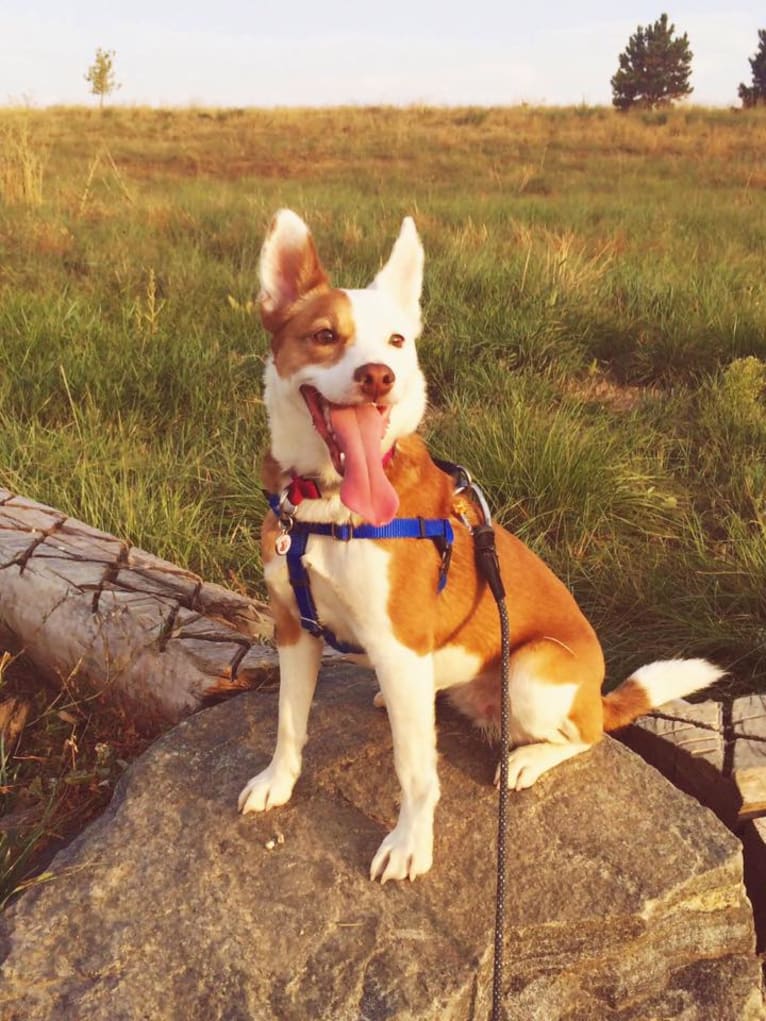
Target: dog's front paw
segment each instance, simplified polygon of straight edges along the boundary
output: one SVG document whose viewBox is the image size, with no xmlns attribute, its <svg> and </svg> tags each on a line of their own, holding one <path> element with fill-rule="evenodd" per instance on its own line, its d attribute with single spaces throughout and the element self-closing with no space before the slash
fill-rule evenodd
<svg viewBox="0 0 766 1021">
<path fill-rule="evenodd" d="M 250 779 L 239 795 L 238 808 L 243 815 L 252 812 L 263 812 L 286 803 L 290 798 L 295 782 L 293 777 L 270 766 L 259 774 Z"/>
<path fill-rule="evenodd" d="M 383 840 L 371 863 L 370 878 L 384 883 L 390 879 L 414 879 L 430 870 L 433 856 L 433 839 L 431 831 L 417 833 L 413 828 L 399 824 Z"/>
</svg>

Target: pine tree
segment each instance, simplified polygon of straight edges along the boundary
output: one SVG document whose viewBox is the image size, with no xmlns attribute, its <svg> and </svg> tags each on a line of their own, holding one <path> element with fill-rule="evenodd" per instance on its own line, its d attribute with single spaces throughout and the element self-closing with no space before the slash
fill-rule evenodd
<svg viewBox="0 0 766 1021">
<path fill-rule="evenodd" d="M 755 55 L 749 59 L 752 73 L 752 84 L 750 87 L 740 82 L 738 94 L 745 108 L 749 108 L 766 104 L 766 29 L 760 29 L 758 33 L 759 41 L 759 48 Z"/>
<path fill-rule="evenodd" d="M 674 39 L 675 26 L 668 23 L 668 15 L 663 13 L 659 20 L 645 28 L 639 25 L 635 34 L 631 36 L 625 51 L 619 57 L 619 68 L 611 80 L 614 106 L 624 111 L 637 104 L 650 109 L 687 96 L 693 91 L 689 84 L 692 57 L 687 34 Z"/>
<path fill-rule="evenodd" d="M 100 107 L 103 107 L 104 97 L 121 87 L 116 81 L 113 65 L 115 51 L 104 50 L 99 47 L 96 52 L 95 61 L 84 77 L 91 87 L 91 93 L 99 96 Z"/>
</svg>

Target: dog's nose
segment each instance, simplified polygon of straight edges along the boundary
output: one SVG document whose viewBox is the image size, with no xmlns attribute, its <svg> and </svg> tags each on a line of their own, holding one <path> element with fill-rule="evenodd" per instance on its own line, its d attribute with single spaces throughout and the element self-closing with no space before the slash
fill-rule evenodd
<svg viewBox="0 0 766 1021">
<path fill-rule="evenodd" d="M 372 401 L 375 402 L 390 392 L 394 384 L 396 378 L 392 369 L 384 364 L 378 363 L 366 363 L 355 370 L 353 378 L 355 382 L 359 383 L 362 393 Z"/>
</svg>

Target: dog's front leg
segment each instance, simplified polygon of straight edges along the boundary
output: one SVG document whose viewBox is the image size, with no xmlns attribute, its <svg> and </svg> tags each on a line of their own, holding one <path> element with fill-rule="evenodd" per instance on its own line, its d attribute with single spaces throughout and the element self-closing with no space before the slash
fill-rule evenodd
<svg viewBox="0 0 766 1021">
<path fill-rule="evenodd" d="M 275 751 L 269 766 L 246 784 L 239 797 L 239 810 L 244 814 L 263 811 L 287 803 L 301 770 L 303 747 L 306 741 L 308 718 L 317 678 L 321 658 L 323 642 L 302 630 L 295 644 L 279 646 L 280 686 L 279 690 L 278 733 Z"/>
<path fill-rule="evenodd" d="M 387 655 L 375 664 L 378 681 L 384 697 L 392 730 L 395 768 L 401 788 L 401 805 L 397 826 L 384 838 L 371 864 L 370 877 L 383 883 L 390 879 L 412 879 L 428 871 L 432 865 L 433 845 L 433 815 L 440 795 L 436 763 L 433 660 L 431 655 L 419 656 L 399 646 L 393 655 Z"/>
</svg>

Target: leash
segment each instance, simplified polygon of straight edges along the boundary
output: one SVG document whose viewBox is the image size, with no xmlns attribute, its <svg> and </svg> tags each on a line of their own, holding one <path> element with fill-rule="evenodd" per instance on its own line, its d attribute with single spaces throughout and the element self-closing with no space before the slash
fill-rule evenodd
<svg viewBox="0 0 766 1021">
<path fill-rule="evenodd" d="M 497 841 L 496 909 L 494 939 L 491 1021 L 503 1021 L 502 999 L 506 894 L 506 850 L 508 787 L 508 759 L 510 751 L 510 706 L 509 685 L 510 627 L 489 505 L 482 491 L 464 467 L 441 461 L 434 461 L 441 468 L 456 479 L 456 493 L 467 492 L 472 496 L 481 513 L 483 523 L 472 528 L 477 569 L 487 582 L 497 605 L 501 631 L 501 746 Z"/>
<path fill-rule="evenodd" d="M 496 909 L 492 990 L 492 1021 L 502 1021 L 502 990 L 504 963 L 504 947 L 506 888 L 506 850 L 508 787 L 508 761 L 510 749 L 509 727 L 510 709 L 509 686 L 510 630 L 504 587 L 501 579 L 493 529 L 490 522 L 474 529 L 475 548 L 477 565 L 489 585 L 497 604 L 501 635 L 501 724 L 500 781 L 498 810 L 496 899 Z"/>
</svg>

